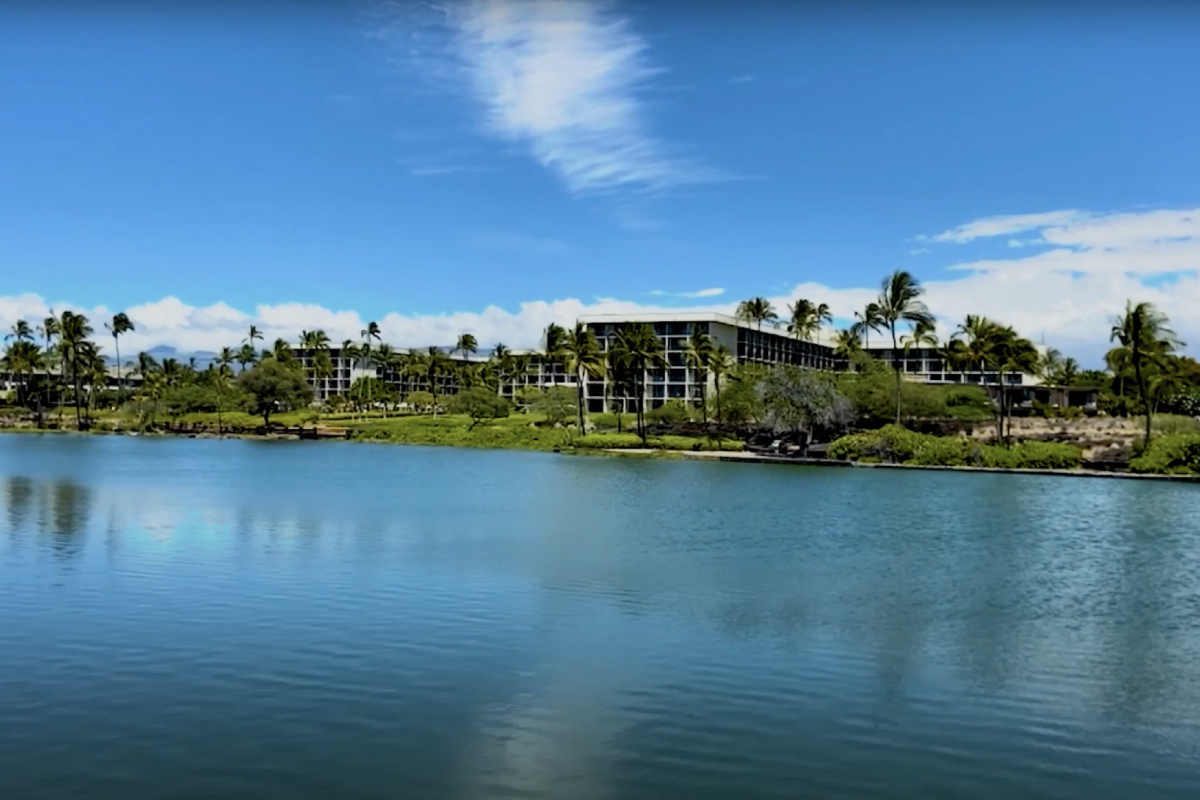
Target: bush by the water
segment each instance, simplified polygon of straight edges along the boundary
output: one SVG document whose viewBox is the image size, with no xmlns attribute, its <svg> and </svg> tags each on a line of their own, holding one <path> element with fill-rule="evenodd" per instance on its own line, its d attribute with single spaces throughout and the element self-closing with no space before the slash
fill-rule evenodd
<svg viewBox="0 0 1200 800">
<path fill-rule="evenodd" d="M 1200 474 L 1200 434 L 1177 434 L 1162 436 L 1151 440 L 1150 444 L 1140 456 L 1131 460 L 1130 469 L 1135 472 L 1142 473 L 1169 474 Z"/>
<path fill-rule="evenodd" d="M 650 436 L 644 444 L 638 435 L 631 433 L 593 433 L 575 438 L 574 443 L 577 448 L 586 449 L 635 449 L 644 448 L 670 450 L 738 451 L 744 449 L 743 441 L 735 439 L 717 439 L 674 435 Z"/>
<path fill-rule="evenodd" d="M 878 430 L 853 434 L 841 438 L 829 445 L 828 456 L 834 459 L 930 466 L 971 466 L 1001 468 L 1018 468 L 1067 469 L 1079 467 L 1082 452 L 1073 445 L 1048 442 L 1023 442 L 1008 448 L 980 443 L 964 438 L 935 436 L 917 433 L 895 425 L 889 425 Z"/>
<path fill-rule="evenodd" d="M 905 381 L 901 382 L 901 412 L 903 417 L 924 419 L 949 418 L 973 421 L 987 420 L 994 416 L 994 405 L 983 387 L 972 385 L 933 385 Z M 858 416 L 886 419 L 895 417 L 895 377 L 892 371 L 877 364 L 873 364 L 863 372 L 841 374 L 837 378 L 837 385 L 840 392 L 850 399 Z"/>
</svg>

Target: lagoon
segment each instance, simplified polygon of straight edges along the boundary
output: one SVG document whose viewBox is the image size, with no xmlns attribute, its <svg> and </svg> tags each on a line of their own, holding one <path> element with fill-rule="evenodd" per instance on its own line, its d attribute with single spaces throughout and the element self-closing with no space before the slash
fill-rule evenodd
<svg viewBox="0 0 1200 800">
<path fill-rule="evenodd" d="M 1200 797 L 1200 485 L 1019 475 L 761 466 L 338 443 L 25 435 L 0 438 L 0 798 L 629 798 L 1057 798 L 1142 799 Z"/>
</svg>

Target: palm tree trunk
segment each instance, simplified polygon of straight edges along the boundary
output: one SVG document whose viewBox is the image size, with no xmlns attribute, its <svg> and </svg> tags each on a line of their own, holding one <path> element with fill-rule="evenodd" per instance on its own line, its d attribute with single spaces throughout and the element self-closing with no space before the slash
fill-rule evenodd
<svg viewBox="0 0 1200 800">
<path fill-rule="evenodd" d="M 721 400 L 721 390 L 720 392 L 721 377 L 721 373 L 716 373 L 714 377 L 714 384 L 716 396 L 716 413 L 718 425 L 722 424 L 723 418 Z"/>
<path fill-rule="evenodd" d="M 82 426 L 81 417 L 80 401 L 81 391 L 81 384 L 79 372 L 78 353 L 76 352 L 74 357 L 74 361 L 72 367 L 72 373 L 75 391 L 75 408 L 77 420 L 77 430 L 81 430 Z"/>
<path fill-rule="evenodd" d="M 997 442 L 1001 444 L 1005 444 L 1004 430 L 1005 408 L 1005 389 L 1003 379 L 1004 376 L 1003 369 L 998 367 L 997 378 L 998 376 L 998 400 L 999 404 L 998 415 Z"/>
<path fill-rule="evenodd" d="M 892 362 L 895 373 L 896 393 L 896 424 L 900 426 L 901 420 L 901 381 L 900 364 L 897 359 L 897 346 L 895 324 L 890 325 L 890 331 L 893 345 L 892 354 Z"/>
<path fill-rule="evenodd" d="M 1138 384 L 1140 396 L 1144 407 L 1145 415 L 1145 437 L 1144 444 L 1149 445 L 1152 433 L 1152 425 L 1151 421 L 1152 413 L 1148 397 L 1144 376 L 1141 369 L 1141 358 L 1135 353 L 1134 361 L 1135 375 Z"/>
<path fill-rule="evenodd" d="M 114 346 L 116 354 L 117 369 L 118 375 L 118 396 L 119 398 L 123 387 L 122 383 L 120 355 L 119 350 L 119 337 L 114 334 Z"/>
<path fill-rule="evenodd" d="M 577 371 L 577 409 L 578 431 L 581 436 L 585 433 L 584 424 L 584 371 L 581 365 Z"/>
</svg>

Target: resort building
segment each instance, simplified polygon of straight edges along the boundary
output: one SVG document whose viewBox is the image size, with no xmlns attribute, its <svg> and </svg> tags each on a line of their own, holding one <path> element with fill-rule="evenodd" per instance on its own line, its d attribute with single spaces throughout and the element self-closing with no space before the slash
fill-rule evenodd
<svg viewBox="0 0 1200 800">
<path fill-rule="evenodd" d="M 782 325 L 758 324 L 714 312 L 674 312 L 586 315 L 579 318 L 596 338 L 602 352 L 609 352 L 621 327 L 637 323 L 649 324 L 662 343 L 666 365 L 647 370 L 644 383 L 646 409 L 654 409 L 673 399 L 696 404 L 715 395 L 714 377 L 709 371 L 688 363 L 688 339 L 698 330 L 707 333 L 714 346 L 725 346 L 735 363 L 786 364 L 825 370 L 847 370 L 846 360 L 836 356 L 829 335 L 823 330 L 814 342 L 794 338 Z M 459 368 L 435 371 L 432 390 L 426 372 L 411 367 L 411 359 L 428 358 L 427 351 L 398 351 L 399 358 L 392 364 L 365 363 L 362 359 L 346 357 L 339 346 L 329 348 L 333 374 L 318 381 L 318 396 L 322 400 L 348 392 L 354 380 L 371 375 L 394 386 L 402 399 L 413 391 L 431 391 L 441 398 L 458 392 Z M 908 381 L 938 384 L 975 384 L 998 396 L 999 376 L 994 370 L 965 370 L 948 362 L 937 348 L 894 349 L 887 346 L 864 348 L 869 355 L 887 364 L 896 365 Z M 518 403 L 526 390 L 545 390 L 558 386 L 576 387 L 576 375 L 567 372 L 563 363 L 535 350 L 509 352 L 501 369 L 499 394 Z M 1056 406 L 1096 407 L 1097 390 L 1044 386 L 1038 376 L 1014 371 L 1003 376 L 1008 399 L 1015 407 L 1030 406 L 1035 402 Z M 638 402 L 628 387 L 617 387 L 610 373 L 587 378 L 584 394 L 589 413 L 617 410 L 632 412 Z M 442 350 L 446 363 L 485 370 L 486 355 L 466 357 Z M 313 352 L 297 347 L 292 351 L 309 375 Z"/>
<path fill-rule="evenodd" d="M 670 400 L 698 402 L 714 393 L 713 376 L 706 370 L 699 370 L 689 364 L 686 356 L 688 338 L 697 330 L 707 333 L 715 346 L 725 345 L 737 363 L 790 364 L 820 369 L 833 369 L 838 365 L 829 342 L 800 341 L 782 328 L 770 325 L 759 326 L 731 316 L 710 312 L 676 312 L 617 315 L 587 315 L 579 318 L 595 336 L 603 352 L 610 350 L 621 327 L 633 323 L 648 323 L 663 343 L 667 367 L 648 369 L 645 382 L 645 403 L 647 408 L 655 408 Z M 612 376 L 587 380 L 585 396 L 589 412 L 597 412 L 617 408 L 630 411 L 636 406 L 636 397 L 618 395 L 612 383 Z"/>
</svg>

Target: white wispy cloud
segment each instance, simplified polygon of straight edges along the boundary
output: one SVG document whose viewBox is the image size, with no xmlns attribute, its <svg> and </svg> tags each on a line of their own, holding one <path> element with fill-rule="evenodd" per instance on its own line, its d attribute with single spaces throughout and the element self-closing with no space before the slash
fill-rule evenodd
<svg viewBox="0 0 1200 800">
<path fill-rule="evenodd" d="M 708 288 L 695 291 L 683 292 L 670 292 L 663 290 L 654 290 L 649 293 L 654 296 L 669 296 L 696 299 L 714 297 L 722 295 L 726 292 L 724 288 Z"/>
<path fill-rule="evenodd" d="M 1127 299 L 1152 301 L 1171 317 L 1175 330 L 1197 350 L 1200 335 L 1200 208 L 1111 214 L 1080 214 L 1074 223 L 1048 224 L 1037 232 L 1046 248 L 1005 250 L 1009 257 L 954 264 L 950 279 L 925 280 L 928 305 L 940 319 L 943 336 L 968 313 L 983 314 L 1012 325 L 1031 338 L 1053 345 L 1095 365 L 1107 348 L 1111 316 L 1120 312 Z M 167 344 L 181 350 L 214 350 L 240 343 L 249 324 L 259 325 L 269 341 L 279 337 L 294 341 L 303 329 L 323 328 L 335 341 L 357 337 L 366 322 L 358 312 L 297 303 L 261 305 L 247 312 L 222 303 L 200 308 L 171 297 L 126 309 L 138 329 L 122 339 L 122 354 Z M 569 299 L 529 301 L 510 311 L 496 307 L 438 315 L 404 315 L 392 312 L 378 319 L 386 341 L 403 348 L 452 343 L 461 332 L 471 332 L 487 347 L 499 340 L 513 347 L 535 347 L 549 322 L 570 324 L 581 314 L 679 310 L 679 304 L 659 305 L 609 298 L 588 301 Z M 798 296 L 828 304 L 843 323 L 878 294 L 878 287 L 835 287 L 807 281 L 769 298 L 781 312 Z M 86 312 L 101 332 L 100 322 L 113 313 L 104 307 L 84 308 L 59 300 L 52 304 L 36 294 L 0 296 L 0 328 L 9 329 L 20 317 L 37 323 L 53 308 Z M 737 301 L 711 302 L 722 290 L 706 289 L 674 295 L 703 300 L 686 307 L 733 313 Z"/>
<path fill-rule="evenodd" d="M 424 77 L 434 76 L 444 86 L 448 75 L 465 80 L 475 98 L 485 111 L 486 129 L 497 137 L 520 144 L 541 164 L 558 175 L 573 193 L 595 193 L 625 188 L 655 190 L 721 178 L 716 173 L 680 156 L 651 131 L 644 95 L 658 70 L 649 62 L 647 42 L 634 31 L 630 21 L 604 0 L 463 0 L 425 5 L 432 12 L 416 15 L 409 2 L 378 3 L 376 35 L 391 44 L 396 59 L 416 66 Z"/>
<path fill-rule="evenodd" d="M 1075 210 L 1060 210 L 1033 214 L 995 216 L 979 219 L 950 229 L 932 237 L 916 237 L 921 240 L 930 239 L 937 242 L 964 243 L 980 238 L 1009 235 L 1050 226 L 1070 224 L 1084 218 L 1082 212 Z"/>
</svg>

